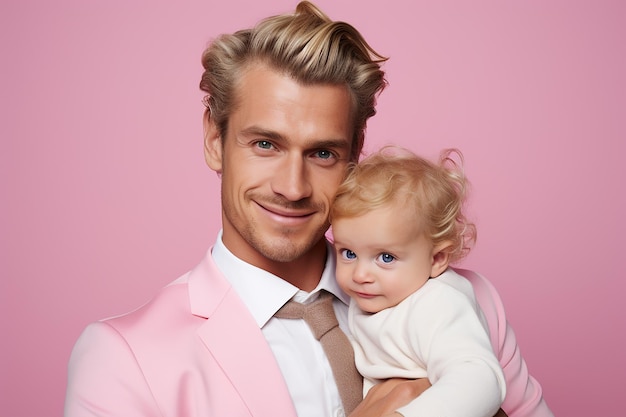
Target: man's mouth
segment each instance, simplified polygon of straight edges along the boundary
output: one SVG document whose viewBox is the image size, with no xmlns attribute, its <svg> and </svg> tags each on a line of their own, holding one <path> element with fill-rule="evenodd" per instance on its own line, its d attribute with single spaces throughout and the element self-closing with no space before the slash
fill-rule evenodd
<svg viewBox="0 0 626 417">
<path fill-rule="evenodd" d="M 276 206 L 267 204 L 263 204 L 256 202 L 257 205 L 262 211 L 266 215 L 274 221 L 282 224 L 295 226 L 300 225 L 309 221 L 316 211 L 308 207 L 307 208 L 297 209 L 288 208 L 281 206 Z"/>
</svg>

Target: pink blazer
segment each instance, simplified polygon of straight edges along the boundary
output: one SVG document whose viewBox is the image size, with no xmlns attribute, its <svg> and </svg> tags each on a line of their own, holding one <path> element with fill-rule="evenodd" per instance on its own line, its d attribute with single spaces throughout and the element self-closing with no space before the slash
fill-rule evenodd
<svg viewBox="0 0 626 417">
<path fill-rule="evenodd" d="M 525 362 L 520 352 L 513 330 L 506 319 L 504 306 L 500 297 L 495 288 L 487 279 L 475 272 L 468 270 L 455 268 L 456 272 L 468 279 L 472 284 L 478 302 L 485 315 L 489 325 L 491 344 L 505 375 L 507 390 L 505 399 L 501 407 L 509 417 L 554 417 L 543 398 L 541 386 L 529 373 Z"/>
<path fill-rule="evenodd" d="M 89 325 L 80 337 L 71 355 L 65 410 L 65 417 L 104 416 L 131 417 L 155 417 L 176 416 L 183 417 L 296 416 L 286 385 L 271 351 L 260 330 L 245 306 L 213 263 L 208 254 L 197 267 L 160 291 L 153 300 L 132 313 Z"/>
<path fill-rule="evenodd" d="M 77 341 L 70 359 L 65 412 L 66 417 L 92 416 L 193 417 L 236 417 L 241 416 L 296 417 L 295 410 L 275 359 L 260 330 L 244 305 L 207 255 L 197 267 L 163 289 L 146 305 L 128 314 L 94 323 L 88 326 Z M 509 386 L 503 408 L 509 416 L 547 417 L 552 415 L 542 399 L 540 386 L 529 376 L 516 344 L 514 335 L 507 323 L 499 296 L 488 281 L 471 271 L 459 271 L 472 282 L 490 325 L 493 345 L 503 367 Z"/>
</svg>

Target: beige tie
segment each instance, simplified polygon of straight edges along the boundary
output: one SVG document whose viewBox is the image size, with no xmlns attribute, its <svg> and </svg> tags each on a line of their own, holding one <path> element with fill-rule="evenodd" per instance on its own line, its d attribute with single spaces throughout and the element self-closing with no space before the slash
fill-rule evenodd
<svg viewBox="0 0 626 417">
<path fill-rule="evenodd" d="M 348 339 L 339 326 L 333 307 L 333 295 L 325 291 L 321 291 L 318 299 L 307 305 L 291 301 L 287 302 L 275 315 L 274 317 L 290 319 L 305 319 L 316 339 L 320 341 L 331 366 L 336 383 L 338 387 L 346 415 L 349 415 L 362 400 L 363 381 L 354 364 L 354 352 Z"/>
</svg>

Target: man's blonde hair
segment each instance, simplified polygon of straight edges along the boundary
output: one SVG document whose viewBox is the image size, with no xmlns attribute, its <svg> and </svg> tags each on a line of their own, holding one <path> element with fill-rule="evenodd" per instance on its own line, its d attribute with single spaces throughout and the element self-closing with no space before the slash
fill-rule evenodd
<svg viewBox="0 0 626 417">
<path fill-rule="evenodd" d="M 199 87 L 208 94 L 204 101 L 207 108 L 205 117 L 212 117 L 223 139 L 226 135 L 229 116 L 237 104 L 236 86 L 244 71 L 251 65 L 260 63 L 289 76 L 298 82 L 306 85 L 319 84 L 346 85 L 352 97 L 353 134 L 351 160 L 356 162 L 362 150 L 367 119 L 375 114 L 376 97 L 387 84 L 380 65 L 387 59 L 372 49 L 354 27 L 344 22 L 332 21 L 318 8 L 310 2 L 305 1 L 298 3 L 295 13 L 275 16 L 263 20 L 253 28 L 222 35 L 215 39 L 203 53 L 202 62 L 205 69 Z"/>
<path fill-rule="evenodd" d="M 356 164 L 351 164 L 347 177 L 338 189 L 330 213 L 331 224 L 335 219 L 357 217 L 375 209 L 387 207 L 393 204 L 400 210 L 408 210 L 415 215 L 416 221 L 424 222 L 426 235 L 434 246 L 446 242 L 450 244 L 445 250 L 450 256 L 450 262 L 458 261 L 468 253 L 476 238 L 476 226 L 469 222 L 463 212 L 468 186 L 468 182 L 463 171 L 463 158 L 461 152 L 455 149 L 443 150 L 437 165 L 403 148 L 392 146 L 387 146 Z"/>
</svg>

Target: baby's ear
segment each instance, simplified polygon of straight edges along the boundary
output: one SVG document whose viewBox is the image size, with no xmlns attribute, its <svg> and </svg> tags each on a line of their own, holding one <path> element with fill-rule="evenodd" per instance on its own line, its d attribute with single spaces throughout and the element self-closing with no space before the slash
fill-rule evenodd
<svg viewBox="0 0 626 417">
<path fill-rule="evenodd" d="M 431 271 L 431 277 L 433 278 L 438 276 L 446 270 L 449 265 L 450 257 L 449 249 L 452 245 L 451 242 L 446 241 L 440 243 L 433 248 L 431 262 L 432 262 Z"/>
</svg>

